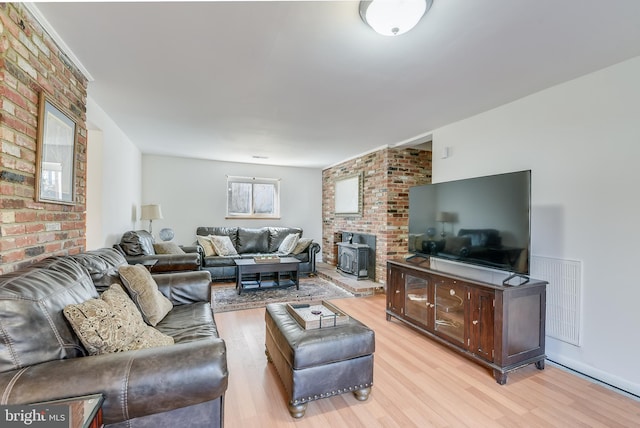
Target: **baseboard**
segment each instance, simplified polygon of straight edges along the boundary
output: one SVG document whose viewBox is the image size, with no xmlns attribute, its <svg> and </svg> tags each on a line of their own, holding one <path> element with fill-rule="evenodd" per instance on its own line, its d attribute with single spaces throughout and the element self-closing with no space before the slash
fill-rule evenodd
<svg viewBox="0 0 640 428">
<path fill-rule="evenodd" d="M 592 381 L 631 398 L 640 402 L 640 387 L 639 385 L 620 378 L 573 360 L 565 358 L 561 356 L 551 356 L 547 355 L 547 362 L 562 369 L 569 371 L 577 375 Z"/>
</svg>

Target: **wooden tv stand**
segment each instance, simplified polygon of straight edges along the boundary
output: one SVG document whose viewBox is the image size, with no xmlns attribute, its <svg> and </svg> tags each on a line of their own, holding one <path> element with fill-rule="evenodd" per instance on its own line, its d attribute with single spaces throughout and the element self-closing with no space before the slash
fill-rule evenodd
<svg viewBox="0 0 640 428">
<path fill-rule="evenodd" d="M 523 366 L 534 363 L 539 370 L 544 369 L 545 351 L 545 322 L 546 282 L 532 279 L 524 285 L 508 286 L 492 284 L 460 277 L 431 269 L 427 259 L 393 260 L 387 262 L 387 298 L 386 317 L 388 321 L 394 318 L 472 360 L 491 369 L 497 382 L 502 385 L 507 382 L 507 373 Z"/>
</svg>

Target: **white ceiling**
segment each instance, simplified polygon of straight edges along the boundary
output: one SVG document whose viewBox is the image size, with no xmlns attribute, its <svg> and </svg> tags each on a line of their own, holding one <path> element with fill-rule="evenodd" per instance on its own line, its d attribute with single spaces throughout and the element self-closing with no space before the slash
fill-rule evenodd
<svg viewBox="0 0 640 428">
<path fill-rule="evenodd" d="M 415 29 L 398 37 L 379 36 L 360 20 L 357 1 L 264 1 L 250 2 L 34 3 L 36 7 L 90 74 L 89 95 L 145 154 L 161 154 L 218 160 L 322 168 L 383 146 L 423 142 L 434 129 L 640 54 L 640 0 L 435 0 L 432 7 Z"/>
</svg>

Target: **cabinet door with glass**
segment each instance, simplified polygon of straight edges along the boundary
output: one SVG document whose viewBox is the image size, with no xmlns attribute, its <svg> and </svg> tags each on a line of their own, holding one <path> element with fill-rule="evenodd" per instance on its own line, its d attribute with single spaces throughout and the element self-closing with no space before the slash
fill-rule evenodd
<svg viewBox="0 0 640 428">
<path fill-rule="evenodd" d="M 434 297 L 433 280 L 430 275 L 416 276 L 406 273 L 405 276 L 405 316 L 429 329 L 433 329 L 434 319 Z"/>
<path fill-rule="evenodd" d="M 445 336 L 450 340 L 465 346 L 467 345 L 467 339 L 468 335 L 465 328 L 465 318 L 467 298 L 467 288 L 464 284 L 452 279 L 440 279 L 434 284 L 435 290 L 435 323 L 434 330 L 438 335 Z"/>
</svg>

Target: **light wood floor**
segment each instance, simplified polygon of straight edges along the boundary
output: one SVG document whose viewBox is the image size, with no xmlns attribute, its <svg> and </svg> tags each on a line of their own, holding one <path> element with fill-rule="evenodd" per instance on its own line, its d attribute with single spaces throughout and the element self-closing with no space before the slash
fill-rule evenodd
<svg viewBox="0 0 640 428">
<path fill-rule="evenodd" d="M 374 356 L 374 385 L 368 401 L 359 402 L 350 393 L 310 402 L 305 417 L 298 420 L 291 418 L 287 410 L 285 393 L 273 366 L 267 362 L 264 352 L 264 308 L 215 314 L 221 336 L 227 343 L 230 380 L 225 400 L 225 428 L 248 427 L 320 427 L 324 428 L 359 427 L 580 427 L 640 427 L 640 402 L 548 364 L 542 372 L 532 365 L 511 373 L 505 386 L 498 385 L 488 370 L 452 352 L 395 321 L 386 322 L 384 295 L 377 295 L 373 297 L 333 300 L 336 305 L 374 330 L 376 335 L 376 350 Z"/>
</svg>

